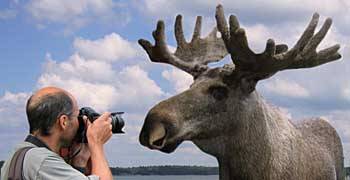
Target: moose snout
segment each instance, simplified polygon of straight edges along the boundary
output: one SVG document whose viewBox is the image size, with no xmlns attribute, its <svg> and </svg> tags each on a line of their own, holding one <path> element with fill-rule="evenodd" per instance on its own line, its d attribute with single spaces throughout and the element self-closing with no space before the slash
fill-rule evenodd
<svg viewBox="0 0 350 180">
<path fill-rule="evenodd" d="M 159 117 L 152 115 L 148 115 L 142 128 L 139 138 L 140 143 L 144 146 L 146 146 L 152 149 L 157 149 L 159 150 L 163 148 L 166 142 L 167 134 L 167 130 L 164 124 L 160 121 Z"/>
</svg>

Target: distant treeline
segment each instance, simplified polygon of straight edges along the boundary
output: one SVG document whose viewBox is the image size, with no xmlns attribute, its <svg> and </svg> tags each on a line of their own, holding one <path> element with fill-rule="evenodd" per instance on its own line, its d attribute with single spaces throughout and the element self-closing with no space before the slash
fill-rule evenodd
<svg viewBox="0 0 350 180">
<path fill-rule="evenodd" d="M 194 166 L 181 166 L 167 165 L 165 166 L 146 166 L 136 167 L 126 168 L 112 167 L 111 170 L 113 175 L 218 175 L 219 173 L 218 167 L 214 167 Z"/>
<path fill-rule="evenodd" d="M 219 173 L 218 167 L 214 167 L 194 166 L 179 166 L 168 165 L 164 166 L 149 166 L 133 167 L 129 168 L 113 167 L 110 168 L 112 172 L 113 175 L 218 175 Z M 4 162 L 5 161 L 0 161 L 0 168 L 1 168 Z"/>
</svg>

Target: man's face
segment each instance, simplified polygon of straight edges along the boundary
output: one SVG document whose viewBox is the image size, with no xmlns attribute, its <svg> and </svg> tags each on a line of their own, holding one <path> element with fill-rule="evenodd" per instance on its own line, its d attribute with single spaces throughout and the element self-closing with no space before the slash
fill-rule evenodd
<svg viewBox="0 0 350 180">
<path fill-rule="evenodd" d="M 76 100 L 73 98 L 72 97 L 73 103 L 73 111 L 72 115 L 69 116 L 67 122 L 67 128 L 64 130 L 63 135 L 61 140 L 63 148 L 64 147 L 68 147 L 71 145 L 74 138 L 76 134 L 79 127 L 78 114 L 79 116 L 79 108 L 78 108 Z"/>
</svg>

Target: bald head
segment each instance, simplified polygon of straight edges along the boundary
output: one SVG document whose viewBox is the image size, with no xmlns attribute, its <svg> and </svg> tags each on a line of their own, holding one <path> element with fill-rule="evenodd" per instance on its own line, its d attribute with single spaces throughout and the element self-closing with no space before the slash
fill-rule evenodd
<svg viewBox="0 0 350 180">
<path fill-rule="evenodd" d="M 69 93 L 68 92 L 60 88 L 56 87 L 46 87 L 42 88 L 35 92 L 33 95 L 41 95 L 60 92 L 65 92 Z"/>
<path fill-rule="evenodd" d="M 72 116 L 73 108 L 76 103 L 74 98 L 71 94 L 64 90 L 56 87 L 46 87 L 39 90 L 32 95 L 27 102 L 26 108 L 27 116 L 30 128 L 30 134 L 37 130 L 42 135 L 50 135 L 50 130 L 61 115 Z"/>
<path fill-rule="evenodd" d="M 33 94 L 28 101 L 27 106 L 28 107 L 34 106 L 41 102 L 43 98 L 49 97 L 50 96 L 54 96 L 60 94 L 65 94 L 70 98 L 73 100 L 74 99 L 72 95 L 68 92 L 60 88 L 56 87 L 45 87 L 41 89 L 40 89 Z"/>
</svg>

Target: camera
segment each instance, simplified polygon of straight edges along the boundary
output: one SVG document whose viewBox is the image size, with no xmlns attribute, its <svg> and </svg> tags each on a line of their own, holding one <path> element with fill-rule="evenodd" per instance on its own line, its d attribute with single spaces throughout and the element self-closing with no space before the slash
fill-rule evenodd
<svg viewBox="0 0 350 180">
<path fill-rule="evenodd" d="M 83 116 L 87 116 L 88 119 L 91 123 L 95 121 L 100 115 L 100 114 L 90 107 L 84 107 L 79 110 L 78 121 L 79 119 L 79 127 L 76 135 L 75 140 L 80 143 L 87 143 L 86 133 L 86 129 L 84 119 L 83 121 Z M 111 120 L 112 128 L 112 133 L 114 134 L 118 134 L 125 133 L 121 130 L 124 126 L 124 121 L 121 115 L 125 112 L 113 112 L 112 111 L 111 116 L 112 122 Z"/>
</svg>

